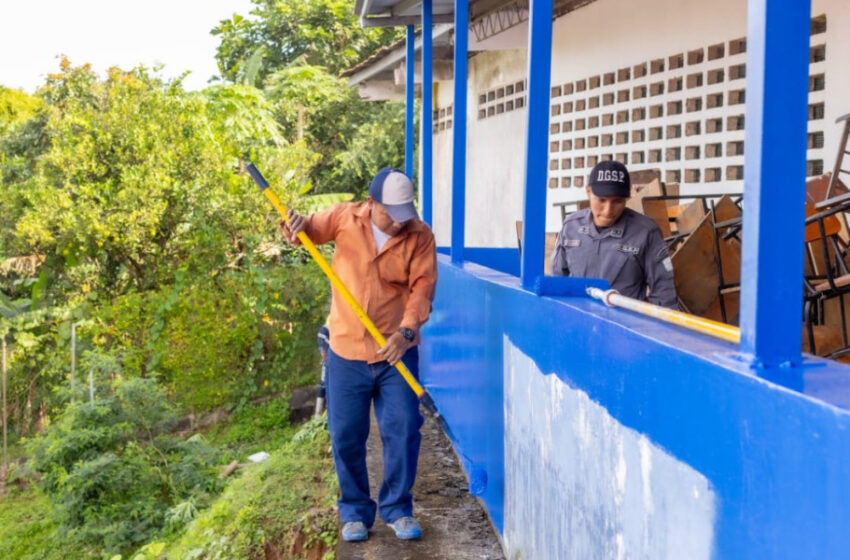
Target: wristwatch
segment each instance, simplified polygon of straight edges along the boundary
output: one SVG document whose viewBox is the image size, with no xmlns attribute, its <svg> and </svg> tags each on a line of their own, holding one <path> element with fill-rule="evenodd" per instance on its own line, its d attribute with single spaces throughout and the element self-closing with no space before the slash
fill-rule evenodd
<svg viewBox="0 0 850 560">
<path fill-rule="evenodd" d="M 415 338 L 415 332 L 411 329 L 405 327 L 401 327 L 398 331 L 408 342 L 412 342 Z"/>
</svg>

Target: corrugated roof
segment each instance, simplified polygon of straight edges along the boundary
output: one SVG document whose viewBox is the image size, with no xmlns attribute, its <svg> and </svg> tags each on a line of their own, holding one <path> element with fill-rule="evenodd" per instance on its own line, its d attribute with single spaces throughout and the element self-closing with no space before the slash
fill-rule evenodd
<svg viewBox="0 0 850 560">
<path fill-rule="evenodd" d="M 367 0 L 355 0 L 354 10 L 357 15 L 374 16 L 386 15 L 401 16 L 417 16 L 421 14 L 421 0 L 369 0 L 368 13 L 363 14 L 363 8 Z M 478 17 L 488 11 L 497 10 L 501 6 L 518 0 L 470 0 L 471 17 Z M 597 0 L 554 0 L 553 14 L 557 17 L 591 3 Z M 433 0 L 433 14 L 454 14 L 454 0 Z M 527 6 L 527 0 L 519 0 Z"/>
<path fill-rule="evenodd" d="M 421 0 L 372 0 L 368 15 L 373 16 L 383 14 L 401 15 L 408 16 L 418 14 L 421 10 Z M 406 38 L 402 38 L 391 44 L 383 47 L 356 65 L 344 71 L 341 76 L 347 78 L 360 72 L 379 62 L 399 49 L 404 47 Z M 471 17 L 476 18 L 481 18 L 489 11 L 497 10 L 517 0 L 472 0 L 471 5 Z M 559 17 L 592 3 L 598 0 L 554 0 L 553 11 L 553 18 Z M 437 14 L 437 7 L 450 8 L 450 11 L 440 13 L 453 13 L 454 0 L 434 0 L 434 10 Z M 354 9 L 357 14 L 361 14 L 365 0 L 356 0 Z M 404 9 L 400 12 L 394 14 L 393 9 L 400 6 Z M 421 29 L 417 29 L 416 33 L 417 39 L 421 34 Z M 521 2 L 528 2 L 525 0 L 518 0 Z"/>
</svg>

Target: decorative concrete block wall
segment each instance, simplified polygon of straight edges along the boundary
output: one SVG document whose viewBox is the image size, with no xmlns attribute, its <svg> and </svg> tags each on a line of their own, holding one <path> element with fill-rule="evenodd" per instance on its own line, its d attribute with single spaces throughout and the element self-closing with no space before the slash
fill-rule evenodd
<svg viewBox="0 0 850 560">
<path fill-rule="evenodd" d="M 743 187 L 744 135 L 746 88 L 746 2 L 723 0 L 704 2 L 700 0 L 599 0 L 554 20 L 546 230 L 552 232 L 560 230 L 560 210 L 552 204 L 584 199 L 585 180 L 592 166 L 603 158 L 617 158 L 633 169 L 660 169 L 663 181 L 680 184 L 682 193 L 742 192 Z M 466 238 L 468 246 L 515 247 L 514 221 L 521 219 L 526 117 L 525 101 L 526 51 L 521 49 L 479 51 L 470 60 L 468 111 L 467 214 Z M 808 176 L 832 170 L 841 132 L 834 119 L 850 111 L 846 92 L 850 90 L 850 2 L 839 0 L 814 0 L 811 34 Z M 434 192 L 436 201 L 434 226 L 439 245 L 448 243 L 450 228 L 451 129 L 448 121 L 453 82 L 438 83 L 435 112 Z M 489 41 L 498 46 L 498 34 Z"/>
</svg>

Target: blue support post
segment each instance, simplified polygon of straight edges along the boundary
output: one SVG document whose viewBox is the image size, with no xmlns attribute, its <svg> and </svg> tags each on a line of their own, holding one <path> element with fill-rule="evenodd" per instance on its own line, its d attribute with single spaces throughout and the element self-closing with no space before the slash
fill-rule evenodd
<svg viewBox="0 0 850 560">
<path fill-rule="evenodd" d="M 413 25 L 408 25 L 406 31 L 406 107 L 405 150 L 405 171 L 408 177 L 413 177 L 414 169 L 414 163 L 413 159 L 414 151 L 414 96 L 415 50 L 415 34 Z"/>
<path fill-rule="evenodd" d="M 529 8 L 528 89 L 527 113 L 528 119 L 526 145 L 526 175 L 523 218 L 523 232 L 521 270 L 521 285 L 525 289 L 540 293 L 543 275 L 546 199 L 546 187 L 548 163 L 549 121 L 552 35 L 552 0 L 531 0 Z"/>
<path fill-rule="evenodd" d="M 805 199 L 805 176 L 810 16 L 811 0 L 750 0 L 748 7 L 747 81 L 742 269 L 740 324 L 742 337 L 740 351 L 757 368 L 768 368 L 799 363 L 801 359 L 801 325 Z"/>
<path fill-rule="evenodd" d="M 465 237 L 466 160 L 467 88 L 468 26 L 468 0 L 455 0 L 454 74 L 453 137 L 451 239 L 450 259 L 454 263 L 462 263 Z"/>
<path fill-rule="evenodd" d="M 420 182 L 423 203 L 422 212 L 422 218 L 428 225 L 433 227 L 433 196 L 432 192 L 433 184 L 432 180 L 433 172 L 432 150 L 433 140 L 432 68 L 433 52 L 432 29 L 432 0 L 422 0 L 422 45 L 421 49 L 422 71 L 422 89 L 421 140 L 421 149 L 422 171 Z"/>
</svg>

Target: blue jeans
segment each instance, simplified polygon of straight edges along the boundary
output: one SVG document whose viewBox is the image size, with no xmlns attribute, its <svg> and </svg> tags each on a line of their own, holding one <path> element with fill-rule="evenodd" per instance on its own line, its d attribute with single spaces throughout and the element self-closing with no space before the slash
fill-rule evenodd
<svg viewBox="0 0 850 560">
<path fill-rule="evenodd" d="M 347 360 L 329 351 L 327 363 L 327 398 L 328 422 L 333 454 L 341 495 L 338 501 L 341 522 L 361 521 L 369 528 L 375 523 L 376 503 L 371 499 L 366 460 L 366 446 L 370 425 L 370 407 L 373 399 L 383 446 L 383 481 L 379 493 L 379 513 L 384 522 L 391 523 L 402 517 L 412 515 L 412 496 L 410 492 L 415 480 L 421 437 L 420 431 L 423 421 L 416 395 L 396 369 L 385 361 L 372 364 L 363 361 Z M 418 380 L 418 347 L 413 347 L 404 354 L 403 362 Z"/>
</svg>

